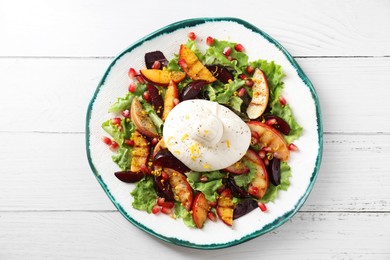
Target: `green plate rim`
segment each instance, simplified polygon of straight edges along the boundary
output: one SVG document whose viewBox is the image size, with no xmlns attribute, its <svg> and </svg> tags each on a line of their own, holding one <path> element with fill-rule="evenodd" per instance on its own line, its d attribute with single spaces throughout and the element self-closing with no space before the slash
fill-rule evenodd
<svg viewBox="0 0 390 260">
<path fill-rule="evenodd" d="M 140 229 L 164 241 L 185 247 L 201 249 L 219 249 L 229 247 L 240 244 L 264 234 L 280 226 L 296 214 L 306 200 L 312 189 L 316 180 L 319 170 L 322 158 L 323 142 L 323 134 L 320 105 L 315 89 L 310 81 L 298 64 L 288 51 L 279 43 L 270 36 L 255 26 L 239 18 L 231 17 L 209 17 L 205 18 L 195 18 L 179 21 L 166 26 L 142 38 L 134 43 L 117 56 L 114 59 L 107 69 L 99 83 L 89 104 L 87 109 L 86 122 L 86 151 L 89 165 L 99 183 L 107 195 L 118 210 L 128 221 Z M 109 189 L 99 174 L 92 161 L 90 150 L 90 131 L 89 127 L 91 116 L 92 107 L 100 90 L 112 68 L 115 64 L 122 56 L 131 51 L 145 42 L 164 34 L 171 33 L 179 29 L 198 25 L 211 22 L 226 22 L 224 21 L 237 23 L 262 36 L 269 42 L 274 45 L 283 53 L 290 63 L 295 69 L 301 79 L 309 89 L 315 103 L 317 120 L 318 146 L 318 152 L 315 166 L 310 179 L 310 183 L 305 193 L 295 205 L 293 209 L 287 212 L 262 228 L 237 240 L 234 240 L 226 243 L 198 244 L 188 241 L 164 236 L 136 221 L 127 213 L 111 193 Z"/>
</svg>

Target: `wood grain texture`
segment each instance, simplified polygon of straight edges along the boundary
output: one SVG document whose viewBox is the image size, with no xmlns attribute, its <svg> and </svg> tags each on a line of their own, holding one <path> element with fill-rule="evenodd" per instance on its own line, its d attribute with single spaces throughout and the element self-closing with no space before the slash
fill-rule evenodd
<svg viewBox="0 0 390 260">
<path fill-rule="evenodd" d="M 237 246 L 221 250 L 204 251 L 176 246 L 151 237 L 129 223 L 117 212 L 46 212 L 8 213 L 0 212 L 0 240 L 1 244 L 0 259 L 17 259 L 24 258 L 26 253 L 23 249 L 28 249 L 28 259 L 40 259 L 44 258 L 55 259 L 154 259 L 209 259 L 237 259 L 256 259 L 260 257 L 266 259 L 314 259 L 346 259 L 386 259 L 390 253 L 388 242 L 390 238 L 390 214 L 366 213 L 362 214 L 352 213 L 297 213 L 293 218 L 276 230 Z"/>
<path fill-rule="evenodd" d="M 146 3 L 141 1 L 67 0 L 0 0 L 0 221 L 0 259 L 235 259 L 390 259 L 390 165 L 390 111 L 388 107 L 390 92 L 390 1 L 333 0 L 327 1 L 246 0 L 241 2 L 225 0 L 187 2 L 178 0 L 165 1 L 151 0 Z M 85 117 L 88 104 L 104 72 L 114 57 L 138 39 L 170 23 L 190 17 L 224 17 L 229 16 L 244 19 L 263 30 L 278 41 L 294 56 L 313 84 L 319 96 L 325 133 L 323 159 L 317 181 L 305 204 L 295 216 L 279 228 L 246 243 L 222 250 L 202 251 L 175 246 L 148 235 L 129 223 L 116 209 L 100 187 L 88 165 L 85 149 Z"/>
<path fill-rule="evenodd" d="M 214 1 L 198 0 L 195 8 L 184 8 L 181 0 L 175 0 L 162 2 L 157 0 L 149 1 L 146 10 L 142 3 L 119 1 L 96 1 L 92 0 L 78 1 L 60 0 L 54 4 L 49 0 L 27 1 L 19 0 L 9 1 L 1 0 L 0 5 L 0 23 L 3 27 L 0 45 L 0 56 L 92 56 L 114 56 L 132 43 L 144 36 L 164 26 L 180 20 L 196 17 L 224 17 L 228 16 L 242 18 L 262 29 L 276 39 L 294 55 L 299 56 L 381 56 L 390 55 L 390 2 L 385 0 L 373 1 L 320 1 L 262 1 L 260 5 L 257 0 L 248 0 L 240 3 L 243 8 L 231 8 L 237 5 L 237 1 L 230 0 L 224 1 L 220 0 Z M 146 14 L 156 14 L 151 17 Z"/>
<path fill-rule="evenodd" d="M 83 132 L 85 128 L 85 117 L 88 104 L 106 68 L 110 63 L 112 59 L 74 59 L 10 58 L 0 59 L 0 71 L 2 71 L 2 87 L 6 88 L 7 92 L 0 96 L 0 105 L 6 109 L 0 110 L 0 130 L 14 132 Z M 390 93 L 390 72 L 390 58 L 299 58 L 297 61 L 311 80 L 318 94 L 322 112 L 324 132 L 346 132 L 369 133 L 383 132 L 390 133 L 390 109 L 383 109 L 382 104 L 387 104 Z M 23 115 L 23 120 L 15 120 L 15 115 Z"/>
</svg>

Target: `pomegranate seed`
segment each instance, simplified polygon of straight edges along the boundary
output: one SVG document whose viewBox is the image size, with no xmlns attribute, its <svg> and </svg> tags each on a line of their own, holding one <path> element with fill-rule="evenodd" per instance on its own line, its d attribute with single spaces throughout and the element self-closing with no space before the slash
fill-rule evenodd
<svg viewBox="0 0 390 260">
<path fill-rule="evenodd" d="M 269 165 L 269 160 L 266 158 L 264 158 L 263 161 L 266 167 L 267 166 Z"/>
<path fill-rule="evenodd" d="M 240 79 L 245 80 L 247 79 L 247 76 L 244 74 L 240 74 L 239 77 Z"/>
<path fill-rule="evenodd" d="M 291 143 L 288 145 L 288 150 L 293 151 L 298 151 L 299 149 L 295 144 Z"/>
<path fill-rule="evenodd" d="M 165 198 L 161 197 L 160 196 L 157 200 L 157 205 L 162 207 L 165 208 L 172 209 L 174 206 L 174 202 L 172 201 L 165 201 Z"/>
<path fill-rule="evenodd" d="M 133 83 L 130 83 L 128 87 L 128 91 L 134 93 L 136 90 L 136 86 L 137 88 L 136 84 L 132 82 Z"/>
<path fill-rule="evenodd" d="M 102 136 L 101 139 L 106 145 L 111 145 L 112 143 L 112 142 L 110 138 L 106 136 Z"/>
<path fill-rule="evenodd" d="M 223 53 L 225 56 L 230 56 L 230 55 L 232 51 L 231 47 L 229 46 L 228 46 L 224 48 Z"/>
<path fill-rule="evenodd" d="M 259 143 L 258 142 L 259 140 L 253 137 L 251 137 L 251 145 L 255 145 Z"/>
<path fill-rule="evenodd" d="M 112 140 L 112 142 L 110 146 L 109 147 L 111 151 L 113 151 L 117 150 L 119 146 L 117 142 L 116 144 L 116 142 Z"/>
<path fill-rule="evenodd" d="M 151 141 L 151 143 L 154 147 L 159 141 L 160 140 L 156 137 L 154 137 Z"/>
<path fill-rule="evenodd" d="M 214 38 L 210 36 L 209 35 L 206 39 L 206 44 L 210 46 L 214 43 Z"/>
<path fill-rule="evenodd" d="M 257 187 L 253 186 L 250 186 L 249 190 L 248 188 L 248 193 L 254 196 L 257 194 L 258 194 L 259 191 Z"/>
<path fill-rule="evenodd" d="M 157 200 L 157 205 L 162 207 L 165 202 L 165 198 L 163 197 L 159 197 Z"/>
<path fill-rule="evenodd" d="M 216 222 L 217 218 L 215 213 L 211 211 L 207 213 L 207 218 L 214 222 Z"/>
<path fill-rule="evenodd" d="M 112 118 L 111 121 L 112 124 L 116 125 L 120 125 L 121 123 L 121 118 Z"/>
<path fill-rule="evenodd" d="M 149 91 L 145 91 L 143 94 L 144 99 L 148 102 L 150 101 L 150 95 Z"/>
<path fill-rule="evenodd" d="M 161 67 L 161 62 L 157 60 L 157 61 L 154 62 L 152 66 L 152 69 L 160 69 Z"/>
<path fill-rule="evenodd" d="M 170 208 L 162 207 L 161 212 L 167 215 L 171 214 L 172 212 L 172 208 Z"/>
<path fill-rule="evenodd" d="M 199 180 L 201 181 L 199 182 L 207 182 L 208 181 L 208 177 L 204 175 L 202 175 Z"/>
<path fill-rule="evenodd" d="M 125 144 L 127 144 L 127 145 L 132 147 L 133 145 L 134 147 L 134 143 L 135 144 L 133 140 L 125 140 Z"/>
<path fill-rule="evenodd" d="M 141 75 L 137 75 L 136 77 L 137 81 L 141 84 L 145 84 L 145 80 L 144 79 Z"/>
<path fill-rule="evenodd" d="M 264 159 L 266 156 L 266 152 L 264 150 L 260 150 L 258 153 L 259 157 L 262 159 Z"/>
<path fill-rule="evenodd" d="M 169 177 L 167 173 L 163 171 L 162 171 L 161 175 L 163 180 L 166 181 L 170 178 Z"/>
<path fill-rule="evenodd" d="M 144 164 L 140 166 L 140 168 L 141 172 L 145 174 L 149 174 L 150 172 L 150 170 L 148 166 Z"/>
<path fill-rule="evenodd" d="M 249 74 L 253 74 L 255 69 L 254 67 L 249 65 L 248 67 L 247 65 L 246 72 Z"/>
<path fill-rule="evenodd" d="M 258 202 L 258 206 L 262 212 L 265 212 L 267 209 L 266 205 L 264 203 L 260 202 Z"/>
<path fill-rule="evenodd" d="M 217 201 L 212 201 L 214 202 L 208 201 L 209 206 L 213 208 L 215 208 L 217 205 Z"/>
<path fill-rule="evenodd" d="M 261 149 L 267 153 L 272 151 L 272 148 L 271 148 L 267 146 L 266 146 Z"/>
<path fill-rule="evenodd" d="M 245 49 L 243 45 L 241 44 L 236 44 L 234 48 L 235 48 L 235 50 L 239 52 L 243 52 Z"/>
<path fill-rule="evenodd" d="M 271 126 L 277 124 L 277 122 L 275 118 L 273 118 L 266 121 L 267 126 L 268 125 Z"/>
<path fill-rule="evenodd" d="M 193 32 L 189 32 L 188 35 L 187 35 L 190 40 L 194 41 L 196 38 L 196 34 Z"/>
<path fill-rule="evenodd" d="M 238 90 L 238 94 L 236 94 L 240 97 L 243 97 L 246 93 L 246 89 L 245 88 L 241 88 Z"/>
<path fill-rule="evenodd" d="M 253 80 L 249 79 L 248 78 L 245 82 L 245 85 L 249 87 L 252 87 L 254 84 Z"/>
<path fill-rule="evenodd" d="M 184 59 L 180 59 L 179 61 L 178 59 L 178 64 L 184 71 L 188 66 L 185 60 Z"/>
<path fill-rule="evenodd" d="M 121 113 L 123 117 L 128 118 L 130 117 L 130 112 L 127 108 L 125 111 L 124 109 Z"/>
<path fill-rule="evenodd" d="M 135 69 L 134 68 L 130 68 L 128 72 L 128 76 L 131 78 L 135 78 L 137 75 L 137 73 Z"/>
<path fill-rule="evenodd" d="M 233 60 L 231 56 L 230 55 L 226 57 L 229 61 L 232 61 Z"/>
<path fill-rule="evenodd" d="M 256 139 L 259 139 L 259 134 L 256 132 L 251 132 L 251 136 Z"/>
<path fill-rule="evenodd" d="M 280 104 L 283 106 L 285 106 L 287 103 L 286 99 L 282 96 L 280 96 L 279 99 Z"/>
<path fill-rule="evenodd" d="M 158 214 L 161 210 L 162 208 L 160 206 L 156 205 L 154 207 L 153 205 L 152 212 L 154 214 Z"/>
<path fill-rule="evenodd" d="M 173 101 L 174 106 L 178 105 L 180 102 L 181 101 L 177 98 L 174 98 Z"/>
<path fill-rule="evenodd" d="M 221 193 L 220 195 L 225 197 L 230 196 L 231 196 L 231 190 L 227 188 L 225 188 Z"/>
</svg>

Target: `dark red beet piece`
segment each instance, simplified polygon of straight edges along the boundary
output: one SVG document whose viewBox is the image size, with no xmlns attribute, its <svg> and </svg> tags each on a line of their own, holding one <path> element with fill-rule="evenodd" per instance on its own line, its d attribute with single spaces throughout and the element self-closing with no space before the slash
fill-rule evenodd
<svg viewBox="0 0 390 260">
<path fill-rule="evenodd" d="M 140 172 L 124 171 L 118 171 L 120 172 L 115 172 L 114 174 L 117 178 L 123 182 L 130 183 L 134 183 L 139 181 L 144 177 L 144 173 Z"/>
<path fill-rule="evenodd" d="M 287 122 L 283 119 L 277 116 L 273 115 L 265 115 L 264 117 L 267 123 L 268 120 L 275 120 L 276 122 L 277 123 L 270 125 L 279 131 L 283 134 L 285 135 L 289 135 L 290 131 L 290 127 Z"/>
<path fill-rule="evenodd" d="M 191 81 L 183 90 L 181 94 L 181 99 L 182 101 L 187 100 L 198 98 L 198 96 L 200 92 L 205 85 L 209 84 L 207 81 L 203 80 L 193 80 L 195 81 Z"/>
<path fill-rule="evenodd" d="M 233 76 L 231 72 L 224 66 L 220 65 L 207 65 L 208 70 L 213 74 L 213 76 L 223 83 L 227 83 L 231 80 L 233 80 Z"/>
<path fill-rule="evenodd" d="M 154 109 L 159 117 L 162 117 L 164 105 L 164 102 L 162 97 L 159 93 L 159 92 L 158 88 L 153 85 L 149 83 L 148 82 L 147 86 L 149 93 L 150 97 L 150 101 L 152 104 L 154 108 Z"/>
<path fill-rule="evenodd" d="M 252 199 L 247 199 L 242 202 L 238 203 L 235 207 L 233 213 L 233 219 L 236 219 L 245 215 L 255 209 L 258 208 L 258 202 Z"/>
<path fill-rule="evenodd" d="M 160 51 L 155 51 L 147 53 L 146 52 L 144 59 L 145 57 L 145 62 L 146 66 L 148 69 L 152 69 L 153 68 L 153 64 L 157 61 L 160 62 L 161 66 L 160 67 L 161 69 L 168 66 L 168 61 L 165 57 L 163 53 Z"/>
</svg>

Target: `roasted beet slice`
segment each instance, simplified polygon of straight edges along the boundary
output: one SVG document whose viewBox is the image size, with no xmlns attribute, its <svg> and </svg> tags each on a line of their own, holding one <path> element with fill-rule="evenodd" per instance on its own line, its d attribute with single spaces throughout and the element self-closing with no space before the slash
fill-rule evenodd
<svg viewBox="0 0 390 260">
<path fill-rule="evenodd" d="M 221 65 L 207 65 L 208 70 L 213 74 L 213 76 L 223 83 L 227 83 L 231 80 L 233 80 L 233 76 L 232 74 L 225 66 Z"/>
<path fill-rule="evenodd" d="M 191 81 L 183 90 L 180 97 L 182 101 L 187 100 L 193 99 L 197 98 L 202 89 L 205 85 L 210 84 L 205 80 L 193 80 L 195 81 Z"/>
<path fill-rule="evenodd" d="M 154 165 L 172 169 L 177 171 L 181 173 L 185 173 L 191 170 L 179 160 L 167 149 L 160 149 L 156 154 L 153 159 L 153 161 Z"/>
<path fill-rule="evenodd" d="M 267 123 L 268 124 L 279 131 L 283 134 L 285 135 L 289 135 L 290 131 L 290 127 L 288 123 L 283 119 L 277 116 L 273 115 L 265 115 L 264 117 Z"/>
<path fill-rule="evenodd" d="M 162 176 L 163 175 L 154 175 L 153 181 L 154 187 L 158 196 L 161 197 L 165 198 L 168 201 L 174 201 L 174 195 L 170 184 L 168 180 L 164 180 Z"/>
<path fill-rule="evenodd" d="M 114 174 L 117 178 L 123 182 L 130 183 L 134 183 L 139 181 L 144 177 L 144 173 L 140 172 L 124 171 L 118 171 L 120 172 L 115 172 Z"/>
<path fill-rule="evenodd" d="M 281 179 L 281 175 L 280 166 L 281 162 L 279 158 L 274 157 L 270 162 L 269 166 L 268 167 L 268 176 L 271 183 L 276 186 L 280 185 Z"/>
<path fill-rule="evenodd" d="M 225 184 L 226 188 L 229 188 L 234 196 L 240 198 L 244 198 L 249 197 L 249 193 L 245 190 L 240 187 L 235 183 L 234 179 L 230 174 L 229 177 L 225 180 Z"/>
<path fill-rule="evenodd" d="M 164 105 L 164 102 L 162 97 L 159 92 L 158 88 L 153 85 L 149 83 L 147 86 L 150 95 L 150 99 L 155 111 L 159 117 L 162 117 Z"/>
<path fill-rule="evenodd" d="M 252 199 L 247 199 L 237 204 L 236 205 L 233 212 L 233 219 L 236 219 L 245 215 L 255 209 L 258 208 L 258 202 Z"/>
<path fill-rule="evenodd" d="M 168 61 L 165 57 L 164 54 L 160 51 L 152 51 L 154 52 L 149 52 L 145 54 L 144 59 L 145 57 L 145 62 L 146 66 L 148 69 L 152 69 L 153 68 L 153 64 L 157 61 L 160 62 L 160 68 L 168 66 Z"/>
</svg>

